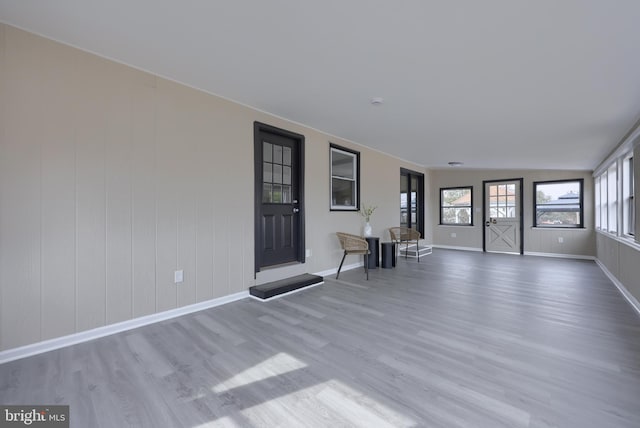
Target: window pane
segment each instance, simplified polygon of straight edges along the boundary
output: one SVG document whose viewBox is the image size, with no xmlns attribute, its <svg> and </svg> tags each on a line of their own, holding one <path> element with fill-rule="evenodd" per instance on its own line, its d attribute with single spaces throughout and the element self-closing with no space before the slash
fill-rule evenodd
<svg viewBox="0 0 640 428">
<path fill-rule="evenodd" d="M 495 218 L 513 218 L 516 216 L 515 197 L 516 184 L 501 184 L 497 185 L 489 185 L 489 205 L 490 203 L 489 212 L 490 212 L 489 216 Z"/>
<path fill-rule="evenodd" d="M 272 164 L 264 161 L 263 166 L 263 182 L 268 183 L 272 182 L 273 181 L 272 168 Z"/>
<path fill-rule="evenodd" d="M 272 201 L 272 185 L 264 182 L 263 187 L 263 191 L 262 202 L 267 203 L 271 203 Z"/>
<path fill-rule="evenodd" d="M 281 203 L 282 201 L 282 186 L 278 184 L 273 184 L 272 197 L 272 202 L 275 203 Z"/>
<path fill-rule="evenodd" d="M 629 235 L 634 235 L 635 229 L 634 183 L 633 158 L 631 157 L 624 159 L 623 164 L 622 182 L 623 190 L 623 233 Z"/>
<path fill-rule="evenodd" d="M 282 203 L 291 203 L 292 200 L 291 195 L 291 186 L 283 185 L 282 188 Z"/>
<path fill-rule="evenodd" d="M 279 145 L 273 145 L 273 162 L 275 163 L 282 164 L 283 147 Z"/>
<path fill-rule="evenodd" d="M 607 178 L 608 186 L 607 190 L 608 198 L 608 232 L 617 232 L 617 164 L 614 164 L 608 169 L 607 174 Z"/>
<path fill-rule="evenodd" d="M 330 206 L 332 210 L 347 210 L 354 211 L 359 208 L 359 197 L 358 192 L 360 175 L 358 166 L 359 152 L 352 152 L 347 149 L 342 149 L 331 144 L 330 149 L 331 190 L 331 196 Z M 295 177 L 291 177 L 292 182 Z"/>
<path fill-rule="evenodd" d="M 291 165 L 291 148 L 287 147 L 283 147 L 283 164 L 286 165 Z"/>
<path fill-rule="evenodd" d="M 629 229 L 629 234 L 635 235 L 636 213 L 635 183 L 634 170 L 634 159 L 630 157 L 629 161 L 630 175 L 630 206 Z"/>
<path fill-rule="evenodd" d="M 400 210 L 401 208 L 400 217 L 400 226 L 408 226 L 408 177 L 405 175 L 401 175 L 400 180 Z"/>
<path fill-rule="evenodd" d="M 607 207 L 608 203 L 607 184 L 607 176 L 606 172 L 600 176 L 600 186 L 601 192 L 600 190 L 601 204 L 601 229 L 605 231 L 608 227 L 608 222 Z"/>
<path fill-rule="evenodd" d="M 571 181 L 534 183 L 534 190 L 536 195 L 535 226 L 540 227 L 580 227 L 582 219 L 582 207 L 581 194 L 582 180 Z"/>
<path fill-rule="evenodd" d="M 355 202 L 354 198 L 355 194 L 355 182 L 336 178 L 333 178 L 332 181 L 332 205 L 337 206 L 346 206 L 351 207 L 355 206 Z"/>
<path fill-rule="evenodd" d="M 471 208 L 442 208 L 442 224 L 456 224 L 467 225 L 471 224 Z"/>
<path fill-rule="evenodd" d="M 558 211 L 559 212 L 547 211 L 538 211 L 536 213 L 539 225 L 550 226 L 564 226 L 571 225 L 576 226 L 580 224 L 579 212 L 575 212 L 571 213 Z"/>
<path fill-rule="evenodd" d="M 442 206 L 471 206 L 471 189 L 467 188 L 461 188 L 457 189 L 442 189 Z"/>
<path fill-rule="evenodd" d="M 594 202 L 595 210 L 595 225 L 597 229 L 600 229 L 601 224 L 600 221 L 600 207 L 601 203 L 600 192 L 600 178 L 596 177 L 594 181 L 595 199 L 595 204 Z"/>
<path fill-rule="evenodd" d="M 273 182 L 276 183 L 282 183 L 282 168 L 284 168 L 280 165 L 274 164 L 273 167 Z"/>
<path fill-rule="evenodd" d="M 355 161 L 355 156 L 350 154 L 334 150 L 332 152 L 332 177 L 339 177 L 351 179 L 354 179 L 354 173 L 355 169 L 354 165 Z"/>
<path fill-rule="evenodd" d="M 472 225 L 472 191 L 471 187 L 465 187 L 463 188 L 441 189 L 441 224 L 462 225 Z"/>
<path fill-rule="evenodd" d="M 286 184 L 291 184 L 291 167 L 285 166 L 284 165 L 282 173 L 283 175 L 283 183 Z"/>
<path fill-rule="evenodd" d="M 272 144 L 265 142 L 263 142 L 263 160 L 266 162 L 272 162 Z"/>
</svg>

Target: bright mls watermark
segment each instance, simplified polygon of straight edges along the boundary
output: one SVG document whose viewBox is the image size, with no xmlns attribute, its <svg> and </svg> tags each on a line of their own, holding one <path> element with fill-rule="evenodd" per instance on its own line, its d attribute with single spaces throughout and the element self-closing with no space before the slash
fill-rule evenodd
<svg viewBox="0 0 640 428">
<path fill-rule="evenodd" d="M 58 428 L 69 428 L 69 405 L 16 405 L 8 406 L 0 405 L 0 428 L 19 427 Z"/>
</svg>

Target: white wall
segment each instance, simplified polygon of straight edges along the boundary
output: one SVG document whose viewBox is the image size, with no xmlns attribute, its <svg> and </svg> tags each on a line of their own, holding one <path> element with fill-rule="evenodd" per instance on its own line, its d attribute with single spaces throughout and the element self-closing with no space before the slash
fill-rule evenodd
<svg viewBox="0 0 640 428">
<path fill-rule="evenodd" d="M 519 178 L 523 178 L 524 252 L 528 252 L 578 256 L 595 256 L 595 239 L 593 209 L 593 181 L 590 171 L 524 170 L 511 170 L 459 169 L 437 169 L 430 172 L 431 191 L 433 200 L 431 207 L 431 217 L 433 221 L 433 242 L 437 245 L 482 249 L 483 229 L 482 219 L 483 195 L 483 181 Z M 533 183 L 537 181 L 562 180 L 567 179 L 584 179 L 584 229 L 546 229 L 533 227 Z M 439 226 L 439 188 L 473 186 L 474 226 Z M 563 243 L 559 242 L 558 237 L 563 237 Z M 450 235 L 456 233 L 455 238 Z"/>
<path fill-rule="evenodd" d="M 363 147 L 84 52 L 5 25 L 0 25 L 0 351 L 235 293 L 254 285 L 253 122 L 258 121 L 306 135 L 306 246 L 314 252 L 305 265 L 306 272 L 320 272 L 337 267 L 341 255 L 334 231 L 360 232 L 363 221 L 358 214 L 329 212 L 329 141 L 361 151 L 362 203 L 380 206 L 372 220 L 375 234 L 383 235 L 384 229 L 399 223 L 399 179 L 401 166 L 424 172 L 420 167 Z M 184 284 L 173 284 L 173 270 L 184 269 Z"/>
<path fill-rule="evenodd" d="M 593 230 L 593 181 L 587 171 L 428 170 L 349 142 L 42 38 L 5 25 L 0 25 L 0 351 L 239 292 L 254 284 L 253 187 L 253 121 L 259 121 L 300 133 L 306 136 L 306 247 L 314 252 L 305 265 L 306 272 L 320 272 L 338 267 L 341 255 L 334 231 L 360 232 L 363 219 L 355 213 L 329 212 L 329 141 L 361 151 L 362 204 L 379 206 L 372 220 L 374 234 L 387 238 L 385 229 L 399 223 L 399 176 L 401 167 L 425 173 L 426 240 L 443 245 L 482 248 L 482 226 L 478 216 L 473 228 L 438 226 L 439 187 L 474 185 L 474 206 L 482 207 L 482 180 L 524 177 L 525 251 L 589 256 L 596 254 L 596 235 Z M 532 181 L 585 178 L 585 230 L 532 230 Z M 640 299 L 640 252 L 598 233 L 597 256 L 636 297 Z M 172 283 L 174 269 L 185 269 L 185 282 L 179 286 Z M 640 182 L 640 162 L 636 162 L 636 182 Z M 566 239 L 563 245 L 556 242 L 559 232 Z M 458 238 L 449 237 L 454 229 Z"/>
</svg>

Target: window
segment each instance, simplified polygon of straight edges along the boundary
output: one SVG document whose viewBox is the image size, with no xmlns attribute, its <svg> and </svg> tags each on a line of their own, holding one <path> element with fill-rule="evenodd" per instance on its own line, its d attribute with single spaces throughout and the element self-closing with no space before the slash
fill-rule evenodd
<svg viewBox="0 0 640 428">
<path fill-rule="evenodd" d="M 628 155 L 623 161 L 622 176 L 623 206 L 623 234 L 632 236 L 635 235 L 635 214 L 634 191 L 634 170 L 633 157 Z"/>
<path fill-rule="evenodd" d="M 601 200 L 600 181 L 600 177 L 596 177 L 594 180 L 595 214 L 595 225 L 596 229 L 601 229 L 601 204 L 602 204 Z"/>
<path fill-rule="evenodd" d="M 534 182 L 535 211 L 534 215 L 535 221 L 535 227 L 566 228 L 583 228 L 583 179 L 571 180 Z"/>
<path fill-rule="evenodd" d="M 263 141 L 263 184 L 262 203 L 287 204 L 292 204 L 292 149 L 289 147 L 265 141 Z"/>
<path fill-rule="evenodd" d="M 619 237 L 633 240 L 635 235 L 636 208 L 634 174 L 634 165 L 633 150 L 626 153 L 621 153 L 619 157 L 606 165 L 606 169 L 599 170 L 594 179 L 595 193 L 596 226 L 600 231 L 607 232 Z"/>
<path fill-rule="evenodd" d="M 607 211 L 608 225 L 607 230 L 612 233 L 618 232 L 617 231 L 617 163 L 615 163 L 609 167 L 607 171 Z"/>
<path fill-rule="evenodd" d="M 608 227 L 608 207 L 607 186 L 607 175 L 606 170 L 600 177 L 599 183 L 600 191 L 600 230 L 606 231 Z"/>
<path fill-rule="evenodd" d="M 472 187 L 461 187 L 457 188 L 440 188 L 440 225 L 464 225 L 473 226 L 473 220 Z"/>
<path fill-rule="evenodd" d="M 359 210 L 360 197 L 359 193 L 360 175 L 360 171 L 359 152 L 353 151 L 336 145 L 330 144 L 331 206 L 331 210 L 354 211 Z"/>
<path fill-rule="evenodd" d="M 516 183 L 508 183 L 504 184 L 488 184 L 489 216 L 491 218 L 511 219 L 516 218 L 517 213 L 516 204 L 517 202 Z"/>
</svg>

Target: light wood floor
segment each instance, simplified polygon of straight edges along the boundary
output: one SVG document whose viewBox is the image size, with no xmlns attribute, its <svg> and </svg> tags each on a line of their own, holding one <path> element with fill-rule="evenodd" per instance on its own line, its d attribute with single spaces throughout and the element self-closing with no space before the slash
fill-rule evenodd
<svg viewBox="0 0 640 428">
<path fill-rule="evenodd" d="M 400 260 L 396 270 L 373 270 L 367 282 L 361 269 L 343 272 L 339 281 L 327 278 L 324 285 L 266 303 L 248 299 L 198 313 L 0 366 L 0 404 L 70 404 L 72 427 L 188 427 L 211 426 L 294 427 L 356 426 L 371 427 L 640 427 L 640 319 L 594 262 L 571 260 L 436 250 L 418 262 Z"/>
</svg>

